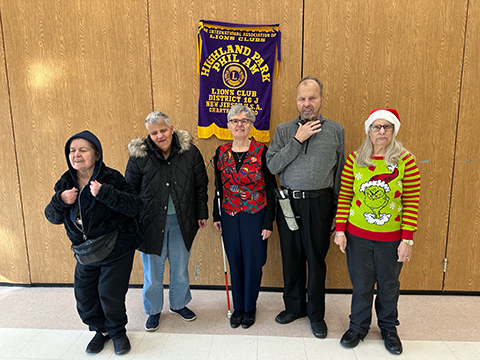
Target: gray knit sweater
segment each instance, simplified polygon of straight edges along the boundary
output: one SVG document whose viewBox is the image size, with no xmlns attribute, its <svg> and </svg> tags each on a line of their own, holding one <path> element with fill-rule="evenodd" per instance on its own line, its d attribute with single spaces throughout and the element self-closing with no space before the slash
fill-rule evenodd
<svg viewBox="0 0 480 360">
<path fill-rule="evenodd" d="M 278 174 L 280 184 L 284 187 L 294 190 L 315 190 L 334 187 L 334 196 L 336 205 L 340 186 L 341 174 L 345 161 L 345 135 L 343 127 L 339 123 L 326 119 L 320 115 L 320 120 L 322 124 L 322 131 L 312 136 L 302 143 L 293 138 L 297 131 L 299 122 L 305 123 L 298 117 L 289 122 L 279 124 L 276 128 L 274 136 L 267 153 L 267 166 L 273 174 Z"/>
</svg>

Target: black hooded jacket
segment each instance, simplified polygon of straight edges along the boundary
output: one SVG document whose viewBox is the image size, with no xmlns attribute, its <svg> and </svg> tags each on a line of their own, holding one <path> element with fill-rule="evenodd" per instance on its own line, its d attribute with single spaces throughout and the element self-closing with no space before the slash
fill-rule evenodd
<svg viewBox="0 0 480 360">
<path fill-rule="evenodd" d="M 87 239 L 92 239 L 109 233 L 118 229 L 119 231 L 115 247 L 112 252 L 103 262 L 114 260 L 133 250 L 138 246 L 142 239 L 135 216 L 139 215 L 143 207 L 143 202 L 132 187 L 125 179 L 121 173 L 114 169 L 107 167 L 103 162 L 103 154 L 100 142 L 94 134 L 88 131 L 83 131 L 69 138 L 65 146 L 65 154 L 69 170 L 64 173 L 54 186 L 55 193 L 45 209 L 45 215 L 48 221 L 54 224 L 64 224 L 67 234 L 73 245 L 81 244 Z M 96 180 L 102 185 L 95 198 L 90 192 L 89 183 L 81 190 L 77 182 L 76 173 L 69 160 L 70 144 L 72 140 L 78 138 L 86 139 L 95 145 L 100 154 L 100 158 L 96 162 L 93 175 L 90 181 Z M 62 191 L 74 188 L 80 189 L 76 201 L 71 205 L 65 204 L 61 198 Z M 75 224 L 74 218 L 80 204 L 83 231 Z"/>
<path fill-rule="evenodd" d="M 198 219 L 208 219 L 207 195 L 208 179 L 203 158 L 197 147 L 193 145 L 191 135 L 186 131 L 176 129 L 172 139 L 172 147 L 169 157 L 165 159 L 157 145 L 148 137 L 133 139 L 128 146 L 130 155 L 125 174 L 127 180 L 141 196 L 146 205 L 140 216 L 142 230 L 144 234 L 144 241 L 139 248 L 143 253 L 160 255 L 162 251 L 169 195 L 172 199 L 182 236 L 187 250 L 190 251 L 195 236 L 199 228 Z"/>
</svg>

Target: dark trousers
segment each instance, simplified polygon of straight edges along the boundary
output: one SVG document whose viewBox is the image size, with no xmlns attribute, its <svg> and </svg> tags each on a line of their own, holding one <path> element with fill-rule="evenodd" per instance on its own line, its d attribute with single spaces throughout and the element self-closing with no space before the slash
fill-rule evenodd
<svg viewBox="0 0 480 360">
<path fill-rule="evenodd" d="M 398 313 L 397 308 L 400 284 L 398 280 L 403 263 L 397 261 L 398 257 L 397 250 L 400 241 L 374 241 L 362 238 L 346 233 L 347 241 L 346 253 L 348 269 L 353 289 L 350 320 L 350 328 L 355 331 L 366 335 L 370 329 L 375 282 L 377 286 L 377 295 L 375 301 L 375 308 L 377 315 L 379 329 L 394 332 L 398 323 Z"/>
<path fill-rule="evenodd" d="M 279 206 L 277 213 L 277 225 L 279 232 L 282 253 L 284 288 L 283 295 L 286 311 L 291 314 L 305 311 L 312 322 L 317 322 L 323 320 L 325 315 L 325 285 L 326 267 L 325 260 L 330 244 L 330 232 L 333 216 L 333 197 L 331 193 L 327 192 L 314 199 L 292 199 L 291 204 L 295 215 L 300 217 L 297 221 L 300 229 L 292 232 L 286 224 L 283 213 Z M 306 286 L 306 267 L 308 263 L 308 283 Z M 308 293 L 308 303 L 306 298 L 305 285 Z"/>
<path fill-rule="evenodd" d="M 125 303 L 125 298 L 127 291 L 134 258 L 134 250 L 127 254 L 113 261 L 100 265 L 83 265 L 77 262 L 75 270 L 74 290 L 77 303 L 77 310 L 83 322 L 89 326 L 90 331 L 102 332 L 103 333 L 108 332 L 111 338 L 118 338 L 125 334 L 125 327 L 127 323 L 127 319 Z"/>
<path fill-rule="evenodd" d="M 265 208 L 255 214 L 251 214 L 244 212 L 240 212 L 233 216 L 229 215 L 222 210 L 221 217 L 222 234 L 230 268 L 230 275 L 234 309 L 239 310 L 251 311 L 255 309 L 260 287 L 262 275 L 262 268 L 266 262 L 267 252 L 267 240 L 262 240 L 261 235 L 265 212 Z"/>
</svg>

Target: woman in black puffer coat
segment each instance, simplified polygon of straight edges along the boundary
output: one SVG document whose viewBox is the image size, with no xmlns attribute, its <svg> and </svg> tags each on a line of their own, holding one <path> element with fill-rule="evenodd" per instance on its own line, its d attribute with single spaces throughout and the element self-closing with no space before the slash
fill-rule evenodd
<svg viewBox="0 0 480 360">
<path fill-rule="evenodd" d="M 191 247 L 198 229 L 205 227 L 208 217 L 207 196 L 208 179 L 203 158 L 197 147 L 192 144 L 192 138 L 188 132 L 176 129 L 171 125 L 167 115 L 155 110 L 146 117 L 145 124 L 149 134 L 146 138 L 138 138 L 131 141 L 128 146 L 130 155 L 125 174 L 126 179 L 143 199 L 145 206 L 140 216 L 141 226 L 144 236 L 144 241 L 139 248 L 142 258 L 144 273 L 143 300 L 145 313 L 149 315 L 145 327 L 148 332 L 158 330 L 160 314 L 163 308 L 163 277 L 165 260 L 168 259 L 170 266 L 170 279 L 169 286 L 170 312 L 179 315 L 187 322 L 196 319 L 196 314 L 185 306 L 191 301 L 188 271 L 188 264 Z"/>
<path fill-rule="evenodd" d="M 97 137 L 89 131 L 83 131 L 69 138 L 65 146 L 65 154 L 69 170 L 64 173 L 55 185 L 53 197 L 45 209 L 45 216 L 52 224 L 64 224 L 68 236 L 74 246 L 85 244 L 86 239 L 95 239 L 118 231 L 116 242 L 110 253 L 102 260 L 86 264 L 86 261 L 76 260 L 74 288 L 78 312 L 83 322 L 96 334 L 86 348 L 86 353 L 96 353 L 102 350 L 106 341 L 112 337 L 116 354 L 125 354 L 131 349 L 125 328 L 127 321 L 125 301 L 135 250 L 142 239 L 135 217 L 140 213 L 143 207 L 143 202 L 132 187 L 118 171 L 108 167 L 104 164 L 101 144 Z"/>
<path fill-rule="evenodd" d="M 172 139 L 172 149 L 168 159 L 164 158 L 155 144 L 150 137 L 133 139 L 128 146 L 130 157 L 125 173 L 125 177 L 134 187 L 137 192 L 142 196 L 145 206 L 140 216 L 143 231 L 145 236 L 144 241 L 138 249 L 144 253 L 161 255 L 169 194 L 172 198 L 185 246 L 189 252 L 199 227 L 197 219 L 208 219 L 207 199 L 208 179 L 203 158 L 197 147 L 192 144 L 192 137 L 187 131 L 175 129 Z"/>
</svg>

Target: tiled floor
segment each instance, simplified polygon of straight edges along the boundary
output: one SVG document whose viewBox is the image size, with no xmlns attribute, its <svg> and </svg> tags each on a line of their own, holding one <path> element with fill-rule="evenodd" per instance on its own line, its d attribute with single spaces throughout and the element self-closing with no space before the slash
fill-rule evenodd
<svg viewBox="0 0 480 360">
<path fill-rule="evenodd" d="M 193 290 L 193 300 L 188 306 L 197 313 L 197 320 L 188 323 L 166 311 L 162 312 L 160 327 L 155 333 L 147 333 L 143 328 L 146 318 L 142 310 L 141 289 L 130 289 L 127 298 L 129 322 L 127 329 L 133 350 L 120 358 L 125 359 L 206 359 L 279 360 L 324 359 L 363 359 L 480 359 L 480 296 L 424 296 L 402 295 L 399 304 L 400 322 L 399 333 L 404 345 L 404 353 L 396 358 L 385 350 L 374 316 L 368 337 L 354 349 L 345 349 L 339 343 L 339 339 L 348 326 L 350 295 L 327 294 L 327 310 L 326 319 L 329 329 L 328 339 L 321 340 L 313 337 L 308 320 L 304 318 L 287 325 L 280 325 L 274 322 L 275 315 L 284 308 L 281 293 L 262 292 L 259 299 L 256 324 L 249 329 L 231 329 L 227 317 L 225 293 L 221 291 Z M 100 354 L 90 355 L 83 352 L 92 335 L 80 321 L 76 312 L 72 288 L 32 288 L 0 286 L 0 360 L 53 359 L 116 359 L 111 340 Z"/>
</svg>

